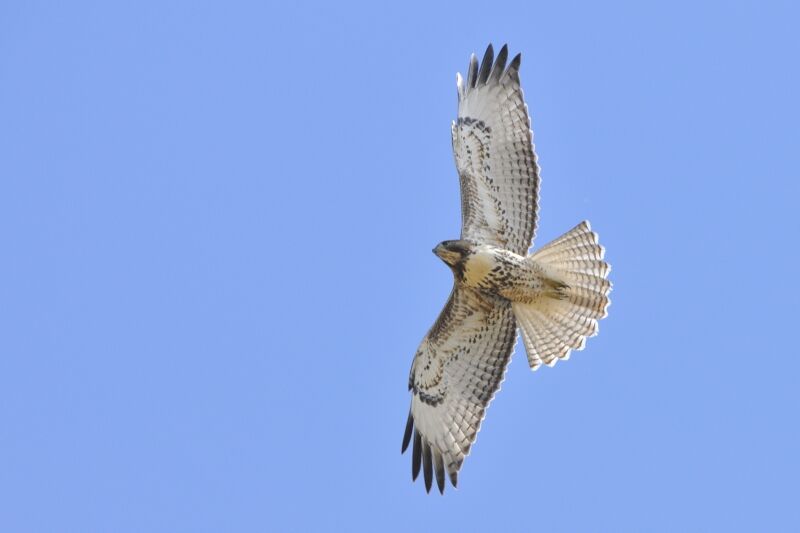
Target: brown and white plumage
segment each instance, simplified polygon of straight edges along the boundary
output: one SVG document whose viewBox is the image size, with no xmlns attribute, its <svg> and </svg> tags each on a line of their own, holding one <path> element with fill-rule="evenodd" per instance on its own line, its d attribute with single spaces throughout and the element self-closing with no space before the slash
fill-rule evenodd
<svg viewBox="0 0 800 533">
<path fill-rule="evenodd" d="M 452 125 L 453 148 L 461 185 L 462 225 L 460 241 L 443 241 L 434 251 L 454 272 L 454 286 L 446 305 L 416 351 L 409 378 L 412 400 L 402 447 L 403 453 L 412 444 L 412 477 L 416 479 L 421 469 L 429 492 L 434 476 L 441 493 L 447 476 L 456 487 L 458 473 L 475 440 L 487 408 L 500 385 L 516 341 L 516 332 L 519 325 L 532 369 L 567 358 L 571 349 L 582 349 L 586 337 L 597 333 L 597 320 L 605 316 L 610 285 L 602 248 L 585 222 L 533 255 L 527 256 L 536 229 L 539 179 L 530 123 L 519 80 L 520 54 L 507 65 L 508 50 L 504 45 L 495 62 L 490 44 L 480 65 L 472 55 L 466 80 L 458 76 L 458 118 Z"/>
<path fill-rule="evenodd" d="M 472 54 L 466 81 L 457 74 L 458 104 L 458 117 L 452 126 L 452 143 L 461 186 L 462 220 L 461 238 L 494 245 L 524 255 L 532 243 L 536 227 L 539 180 L 530 122 L 520 83 L 519 73 L 521 54 L 516 55 L 506 69 L 508 47 L 504 45 L 493 64 L 493 50 L 490 44 L 480 65 Z"/>
<path fill-rule="evenodd" d="M 414 479 L 419 474 L 421 460 L 425 465 L 425 484 L 429 491 L 431 484 L 430 463 L 435 464 L 437 480 L 440 491 L 444 490 L 444 477 L 445 471 L 455 487 L 457 483 L 457 474 L 475 439 L 487 406 L 498 388 L 516 340 L 516 324 L 510 302 L 481 293 L 472 289 L 455 287 L 443 311 L 419 347 L 411 369 L 408 387 L 414 395 L 404 438 L 403 451 L 408 446 L 413 434 L 414 444 L 412 471 Z"/>
</svg>

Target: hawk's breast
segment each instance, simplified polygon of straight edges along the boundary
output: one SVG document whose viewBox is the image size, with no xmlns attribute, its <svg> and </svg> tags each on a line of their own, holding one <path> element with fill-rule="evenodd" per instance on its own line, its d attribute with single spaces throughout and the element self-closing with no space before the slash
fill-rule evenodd
<svg viewBox="0 0 800 533">
<path fill-rule="evenodd" d="M 506 250 L 501 250 L 491 246 L 481 246 L 466 258 L 463 270 L 463 284 L 469 287 L 485 290 L 496 291 L 501 288 L 504 280 L 508 281 L 523 259 Z"/>
</svg>

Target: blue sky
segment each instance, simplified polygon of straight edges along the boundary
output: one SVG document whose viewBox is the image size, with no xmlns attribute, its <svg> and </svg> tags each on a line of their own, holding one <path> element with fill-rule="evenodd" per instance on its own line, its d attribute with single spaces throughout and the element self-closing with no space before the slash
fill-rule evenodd
<svg viewBox="0 0 800 533">
<path fill-rule="evenodd" d="M 799 76 L 798 9 L 789 3 L 464 2 L 449 6 L 432 3 L 204 3 L 8 2 L 0 5 L 0 487 L 0 530 L 25 532 L 432 530 L 583 531 L 788 531 L 800 529 L 800 444 L 797 327 Z M 413 353 L 450 291 L 451 274 L 430 251 L 437 242 L 457 236 L 461 217 L 448 127 L 456 112 L 455 73 L 490 42 L 524 53 L 521 72 L 542 170 L 540 245 L 588 218 L 606 246 L 615 286 L 609 316 L 585 351 L 553 369 L 529 372 L 521 344 L 454 491 L 430 496 L 410 480 L 410 458 L 399 453 L 409 400 L 405 385 Z"/>
</svg>

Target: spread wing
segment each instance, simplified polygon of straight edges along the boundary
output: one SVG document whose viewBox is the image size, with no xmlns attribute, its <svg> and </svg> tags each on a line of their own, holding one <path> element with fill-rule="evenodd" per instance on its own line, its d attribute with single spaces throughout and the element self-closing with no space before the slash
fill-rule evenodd
<svg viewBox="0 0 800 533">
<path fill-rule="evenodd" d="M 426 490 L 430 491 L 434 470 L 440 492 L 444 491 L 446 471 L 453 486 L 457 486 L 457 474 L 476 437 L 488 405 L 498 389 L 514 347 L 516 336 L 516 324 L 510 302 L 497 297 L 485 295 L 471 289 L 455 286 L 445 307 L 417 350 L 409 378 L 409 388 L 412 393 L 412 402 L 405 433 L 402 450 L 406 450 L 413 437 L 412 478 L 416 479 L 422 465 L 424 472 Z"/>
<path fill-rule="evenodd" d="M 507 45 L 503 47 L 493 63 L 493 46 L 489 45 L 481 63 L 472 55 L 466 80 L 457 75 L 458 100 L 458 117 L 451 127 L 454 154 L 461 185 L 462 221 L 461 238 L 502 247 L 521 255 L 526 254 L 534 236 L 537 218 L 539 182 L 538 169 L 532 139 L 531 125 L 519 80 L 520 54 L 516 55 L 506 69 Z"/>
</svg>

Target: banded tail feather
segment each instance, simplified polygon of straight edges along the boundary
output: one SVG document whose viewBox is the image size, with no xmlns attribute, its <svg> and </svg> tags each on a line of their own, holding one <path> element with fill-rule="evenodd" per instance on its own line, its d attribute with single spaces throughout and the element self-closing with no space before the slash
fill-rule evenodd
<svg viewBox="0 0 800 533">
<path fill-rule="evenodd" d="M 607 315 L 607 308 L 610 303 L 608 296 L 613 286 L 607 278 L 611 266 L 604 261 L 604 248 L 599 244 L 597 234 L 592 231 L 588 221 L 584 221 L 531 255 L 526 259 L 540 265 L 555 278 L 551 282 L 560 289 L 552 292 L 549 297 L 530 303 L 513 302 L 512 307 L 517 318 L 531 369 L 535 370 L 543 364 L 553 366 L 559 359 L 567 360 L 572 350 L 581 350 L 585 345 L 586 338 L 596 335 L 598 331 L 598 321 Z"/>
</svg>

